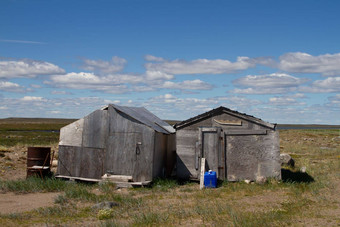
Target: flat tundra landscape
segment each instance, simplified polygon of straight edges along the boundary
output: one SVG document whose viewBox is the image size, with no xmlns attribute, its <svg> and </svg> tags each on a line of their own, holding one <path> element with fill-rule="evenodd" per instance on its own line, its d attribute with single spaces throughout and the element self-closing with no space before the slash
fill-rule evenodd
<svg viewBox="0 0 340 227">
<path fill-rule="evenodd" d="M 218 188 L 199 190 L 199 182 L 180 182 L 174 179 L 157 179 L 150 187 L 126 189 L 118 189 L 114 183 L 86 183 L 60 180 L 52 178 L 41 179 L 37 178 L 26 179 L 27 146 L 50 146 L 57 161 L 58 154 L 59 129 L 74 120 L 54 119 L 0 119 L 0 220 L 1 226 L 63 225 L 72 226 L 177 226 L 198 226 L 202 225 L 213 226 L 340 226 L 340 130 L 335 128 L 325 129 L 280 129 L 280 152 L 289 154 L 295 161 L 295 166 L 282 166 L 282 181 L 270 179 L 264 184 L 237 182 L 219 182 Z M 51 170 L 56 173 L 56 166 Z"/>
</svg>

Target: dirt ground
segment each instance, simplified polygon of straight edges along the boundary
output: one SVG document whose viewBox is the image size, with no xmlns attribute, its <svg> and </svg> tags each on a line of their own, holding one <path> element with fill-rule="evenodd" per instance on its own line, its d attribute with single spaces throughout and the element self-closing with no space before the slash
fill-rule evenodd
<svg viewBox="0 0 340 227">
<path fill-rule="evenodd" d="M 35 193 L 25 194 L 5 193 L 1 193 L 0 196 L 0 214 L 5 214 L 23 212 L 28 211 L 42 207 L 46 207 L 53 206 L 54 204 L 54 199 L 61 193 Z"/>
<path fill-rule="evenodd" d="M 0 179 L 5 180 L 11 180 L 24 179 L 26 178 L 27 158 L 27 147 L 25 146 L 16 146 L 8 149 L 1 149 L 0 147 Z M 51 154 L 54 150 L 55 154 L 55 158 L 56 157 L 57 149 L 58 151 L 57 145 L 51 147 Z M 56 168 L 55 166 L 52 170 L 52 171 L 56 172 Z"/>
<path fill-rule="evenodd" d="M 44 207 L 53 206 L 55 197 L 61 193 L 34 193 L 26 194 L 4 193 L 0 193 L 0 214 L 4 214 L 15 213 L 33 210 L 37 208 Z M 23 146 L 16 146 L 9 149 L 0 149 L 0 180 L 12 180 L 25 179 L 27 174 L 26 170 L 27 166 L 27 147 Z M 58 147 L 54 146 L 52 150 L 56 151 Z M 51 170 L 56 173 L 56 166 Z"/>
</svg>

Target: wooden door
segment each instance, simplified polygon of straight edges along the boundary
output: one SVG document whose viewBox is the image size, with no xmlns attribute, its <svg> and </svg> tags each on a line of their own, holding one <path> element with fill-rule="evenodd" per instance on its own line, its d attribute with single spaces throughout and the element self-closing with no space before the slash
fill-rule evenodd
<svg viewBox="0 0 340 227">
<path fill-rule="evenodd" d="M 219 179 L 223 180 L 225 176 L 225 155 L 224 140 L 224 136 L 221 136 L 223 132 L 221 128 L 215 127 L 203 127 L 198 131 L 200 131 L 199 136 L 199 141 L 201 144 L 201 157 L 204 157 L 206 160 L 206 165 L 205 167 L 206 171 L 211 170 L 216 172 Z"/>
<path fill-rule="evenodd" d="M 132 176 L 134 181 L 137 176 L 136 170 L 138 169 L 138 162 L 140 153 L 141 141 L 141 134 L 133 132 L 133 133 L 124 132 L 120 133 L 113 133 L 109 138 L 107 150 L 106 162 L 107 172 L 114 175 L 123 175 Z"/>
</svg>

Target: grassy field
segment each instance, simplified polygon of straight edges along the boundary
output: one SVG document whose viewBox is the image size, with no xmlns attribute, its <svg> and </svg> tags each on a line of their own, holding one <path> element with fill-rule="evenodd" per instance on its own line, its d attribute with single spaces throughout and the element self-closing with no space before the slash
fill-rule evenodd
<svg viewBox="0 0 340 227">
<path fill-rule="evenodd" d="M 194 182 L 178 182 L 173 179 L 160 179 L 154 182 L 152 186 L 147 188 L 123 189 L 116 189 L 114 184 L 107 183 L 101 184 L 89 184 L 70 182 L 53 179 L 42 180 L 33 178 L 28 180 L 20 179 L 0 178 L 0 190 L 2 194 L 14 193 L 25 196 L 34 193 L 37 197 L 48 192 L 58 192 L 53 204 L 47 207 L 39 208 L 23 212 L 16 212 L 0 214 L 0 222 L 2 226 L 58 225 L 121 226 L 176 226 L 180 225 L 189 226 L 205 225 L 210 226 L 340 226 L 340 133 L 338 129 L 319 130 L 280 130 L 280 145 L 281 152 L 289 153 L 295 158 L 296 167 L 283 169 L 283 180 L 279 182 L 270 179 L 263 185 L 255 184 L 221 182 L 217 189 L 211 189 L 199 190 L 199 185 Z M 15 152 L 20 157 L 20 148 L 24 154 L 25 146 L 32 145 L 51 145 L 56 148 L 58 140 L 58 133 L 37 131 L 26 132 L 30 129 L 28 125 L 18 130 L 13 130 L 13 124 L 4 124 L 7 129 L 3 129 L 0 121 L 1 144 L 0 151 L 0 163 L 9 163 L 14 169 L 21 159 L 15 159 Z M 42 130 L 48 128 L 52 130 L 58 130 L 65 122 L 51 123 L 47 126 L 42 126 L 37 122 L 32 124 L 35 130 Z M 104 201 L 111 201 L 119 204 L 110 209 L 94 208 L 93 205 Z M 306 173 L 300 172 L 300 167 L 306 167 Z M 5 171 L 11 171 L 6 166 Z"/>
</svg>

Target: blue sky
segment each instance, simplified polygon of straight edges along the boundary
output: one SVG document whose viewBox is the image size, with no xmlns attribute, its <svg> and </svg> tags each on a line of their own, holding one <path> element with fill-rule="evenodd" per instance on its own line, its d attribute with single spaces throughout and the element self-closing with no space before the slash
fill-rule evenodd
<svg viewBox="0 0 340 227">
<path fill-rule="evenodd" d="M 222 105 L 235 110 L 252 115 L 273 123 L 340 124 L 340 13 L 340 1 L 191 1 L 187 0 L 175 1 L 79 1 L 1 0 L 0 5 L 0 118 L 17 117 L 79 118 L 109 103 L 132 106 L 143 106 L 163 119 L 184 120 Z"/>
</svg>

